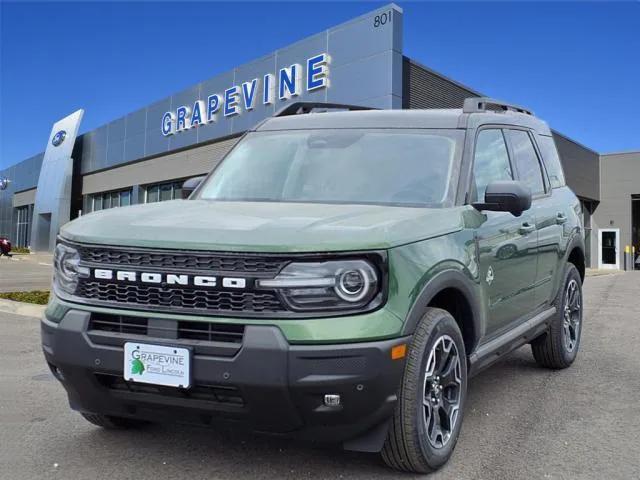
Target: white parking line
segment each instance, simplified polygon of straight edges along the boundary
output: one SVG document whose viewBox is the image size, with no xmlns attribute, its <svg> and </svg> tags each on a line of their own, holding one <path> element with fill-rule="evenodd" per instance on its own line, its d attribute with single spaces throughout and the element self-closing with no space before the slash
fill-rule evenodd
<svg viewBox="0 0 640 480">
<path fill-rule="evenodd" d="M 52 266 L 52 264 L 42 262 L 38 262 L 39 265 L 48 266 Z"/>
</svg>

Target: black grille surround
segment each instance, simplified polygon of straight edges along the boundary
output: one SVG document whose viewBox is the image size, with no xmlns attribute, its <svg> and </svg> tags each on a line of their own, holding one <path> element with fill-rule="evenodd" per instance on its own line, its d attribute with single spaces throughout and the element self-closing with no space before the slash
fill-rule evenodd
<svg viewBox="0 0 640 480">
<path fill-rule="evenodd" d="M 59 291 L 54 283 L 54 291 L 58 297 L 71 302 L 131 310 L 191 315 L 228 317 L 276 319 L 334 317 L 364 313 L 369 313 L 382 307 L 386 301 L 388 272 L 386 251 L 303 253 L 247 253 L 159 249 L 143 247 L 125 247 L 82 244 L 58 238 L 60 242 L 77 249 L 80 255 L 80 266 L 89 269 L 90 275 L 81 275 L 75 293 L 71 295 Z M 297 311 L 292 309 L 277 290 L 256 288 L 256 280 L 261 279 L 273 279 L 288 264 L 293 262 L 366 259 L 378 267 L 382 288 L 366 309 L 314 311 Z M 246 280 L 246 286 L 242 288 L 197 286 L 192 283 L 185 285 L 166 282 L 169 275 L 210 276 L 218 278 L 238 278 Z M 95 269 L 137 273 L 158 274 L 162 275 L 162 283 L 135 281 L 96 278 Z"/>
</svg>

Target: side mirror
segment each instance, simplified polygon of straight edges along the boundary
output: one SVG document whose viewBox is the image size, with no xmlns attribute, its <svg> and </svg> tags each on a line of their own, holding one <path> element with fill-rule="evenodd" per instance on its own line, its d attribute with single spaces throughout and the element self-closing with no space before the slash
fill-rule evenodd
<svg viewBox="0 0 640 480">
<path fill-rule="evenodd" d="M 515 216 L 519 216 L 531 207 L 531 193 L 530 188 L 520 181 L 495 181 L 488 184 L 486 189 L 484 203 L 474 203 L 473 205 L 477 210 L 500 211 L 509 212 Z"/>
<path fill-rule="evenodd" d="M 200 176 L 198 177 L 190 178 L 183 183 L 182 188 L 182 198 L 185 199 L 189 197 L 198 187 L 206 177 L 204 176 Z"/>
</svg>

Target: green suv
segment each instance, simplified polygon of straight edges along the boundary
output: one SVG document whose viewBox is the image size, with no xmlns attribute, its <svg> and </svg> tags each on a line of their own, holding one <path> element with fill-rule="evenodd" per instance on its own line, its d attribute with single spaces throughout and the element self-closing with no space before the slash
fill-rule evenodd
<svg viewBox="0 0 640 480">
<path fill-rule="evenodd" d="M 190 198 L 91 213 L 63 226 L 55 252 L 53 293 L 42 322 L 42 342 L 47 363 L 68 394 L 70 405 L 89 421 L 106 428 L 135 427 L 147 422 L 180 421 L 207 425 L 225 421 L 242 422 L 254 430 L 343 445 L 347 450 L 379 451 L 389 467 L 423 473 L 441 467 L 451 455 L 459 435 L 466 402 L 469 377 L 516 348 L 529 343 L 536 361 L 547 368 L 566 368 L 574 361 L 580 344 L 585 253 L 581 205 L 566 183 L 549 126 L 525 109 L 486 98 L 470 98 L 462 109 L 381 111 L 329 104 L 294 104 L 247 132 L 206 179 L 190 179 L 184 187 Z"/>
</svg>

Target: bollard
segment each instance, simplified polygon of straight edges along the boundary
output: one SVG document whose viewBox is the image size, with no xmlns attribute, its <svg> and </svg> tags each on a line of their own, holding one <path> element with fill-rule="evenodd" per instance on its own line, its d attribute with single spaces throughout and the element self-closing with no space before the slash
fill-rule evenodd
<svg viewBox="0 0 640 480">
<path fill-rule="evenodd" d="M 630 246 L 628 245 L 626 245 L 624 249 L 623 261 L 623 265 L 624 271 L 627 271 L 628 259 L 630 251 Z"/>
</svg>

